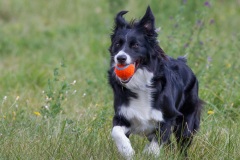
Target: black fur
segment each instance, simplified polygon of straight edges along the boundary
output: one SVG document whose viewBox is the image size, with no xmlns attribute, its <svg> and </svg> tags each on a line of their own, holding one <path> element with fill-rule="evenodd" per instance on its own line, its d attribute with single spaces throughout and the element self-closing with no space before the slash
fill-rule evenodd
<svg viewBox="0 0 240 160">
<path fill-rule="evenodd" d="M 138 21 L 134 21 L 127 23 L 122 16 L 128 11 L 122 11 L 116 15 L 115 25 L 111 39 L 112 44 L 109 49 L 111 56 L 109 75 L 109 83 L 113 89 L 114 97 L 114 108 L 115 114 L 113 120 L 113 126 L 123 126 L 130 127 L 131 125 L 130 121 L 123 115 L 119 114 L 120 107 L 123 105 L 128 105 L 132 98 L 138 98 L 138 94 L 127 88 L 126 88 L 116 76 L 114 72 L 114 56 L 124 47 L 126 52 L 130 55 L 133 60 L 138 62 L 138 69 L 142 68 L 146 68 L 148 71 L 153 73 L 152 83 L 151 87 L 155 89 L 152 95 L 152 107 L 163 112 L 164 122 L 159 122 L 159 126 L 153 131 L 155 136 L 151 135 L 147 135 L 150 141 L 154 138 L 158 138 L 157 135 L 160 135 L 160 143 L 164 143 L 169 142 L 170 133 L 174 132 L 178 143 L 184 153 L 187 154 L 186 149 L 191 143 L 194 133 L 199 129 L 201 108 L 203 104 L 198 95 L 198 80 L 190 68 L 186 64 L 186 59 L 180 56 L 177 60 L 166 55 L 159 45 L 157 39 L 158 35 L 155 30 L 155 20 L 150 8 L 149 6 L 145 15 Z M 124 37 L 128 34 L 128 42 Z M 126 133 L 127 136 L 132 133 Z"/>
</svg>

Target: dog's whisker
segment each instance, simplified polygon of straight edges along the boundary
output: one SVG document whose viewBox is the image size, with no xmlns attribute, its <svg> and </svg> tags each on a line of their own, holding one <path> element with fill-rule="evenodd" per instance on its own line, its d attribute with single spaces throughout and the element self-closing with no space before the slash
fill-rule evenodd
<svg viewBox="0 0 240 160">
<path fill-rule="evenodd" d="M 161 31 L 161 27 L 159 27 L 155 29 L 155 32 L 160 32 Z"/>
</svg>

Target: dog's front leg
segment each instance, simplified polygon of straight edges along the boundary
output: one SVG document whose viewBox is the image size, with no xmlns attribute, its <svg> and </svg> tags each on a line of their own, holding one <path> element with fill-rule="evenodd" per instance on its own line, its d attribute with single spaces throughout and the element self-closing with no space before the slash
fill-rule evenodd
<svg viewBox="0 0 240 160">
<path fill-rule="evenodd" d="M 127 159 L 132 159 L 133 155 L 134 155 L 134 151 L 132 147 L 129 139 L 126 135 L 126 133 L 130 130 L 127 127 L 123 126 L 114 126 L 112 130 L 112 134 L 111 134 L 117 146 L 118 150 L 121 154 L 123 156 Z"/>
</svg>

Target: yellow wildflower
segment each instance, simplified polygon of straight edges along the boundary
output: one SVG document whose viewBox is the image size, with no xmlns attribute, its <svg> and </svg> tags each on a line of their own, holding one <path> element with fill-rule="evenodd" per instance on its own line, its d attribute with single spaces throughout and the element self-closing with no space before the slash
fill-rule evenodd
<svg viewBox="0 0 240 160">
<path fill-rule="evenodd" d="M 12 112 L 13 116 L 13 120 L 17 119 L 16 118 L 16 112 L 14 111 Z"/>
<path fill-rule="evenodd" d="M 214 111 L 210 110 L 206 113 L 209 115 L 215 114 L 214 113 Z"/>
<path fill-rule="evenodd" d="M 231 66 L 230 62 L 229 64 L 228 62 L 226 65 L 227 68 L 230 68 Z"/>
<path fill-rule="evenodd" d="M 41 116 L 40 112 L 35 112 L 33 113 L 37 116 Z"/>
</svg>

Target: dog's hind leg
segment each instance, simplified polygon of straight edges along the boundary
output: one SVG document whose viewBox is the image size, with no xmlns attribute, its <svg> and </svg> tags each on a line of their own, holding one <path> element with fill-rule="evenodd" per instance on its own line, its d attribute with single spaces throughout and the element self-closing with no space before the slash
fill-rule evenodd
<svg viewBox="0 0 240 160">
<path fill-rule="evenodd" d="M 195 107 L 195 109 L 194 111 L 189 113 L 189 112 L 183 113 L 183 116 L 177 118 L 175 127 L 174 128 L 174 134 L 175 134 L 178 145 L 182 154 L 187 157 L 187 150 L 190 145 L 191 145 L 193 138 L 193 136 L 199 128 L 200 122 L 200 118 L 201 104 L 202 106 L 201 100 L 197 100 L 197 104 L 196 102 L 194 106 L 191 107 Z M 188 106 L 189 108 L 189 103 Z"/>
<path fill-rule="evenodd" d="M 172 124 L 172 122 L 170 121 L 166 122 L 161 122 L 160 125 L 160 130 L 159 134 L 160 138 L 160 145 L 169 144 L 171 143 L 170 138 L 170 136 L 172 132 L 171 128 Z"/>
<path fill-rule="evenodd" d="M 175 134 L 178 145 L 179 148 L 180 146 L 180 152 L 186 156 L 187 158 L 187 150 L 188 148 L 191 144 L 193 137 L 193 128 L 191 120 L 190 122 L 189 120 L 193 118 L 193 115 L 189 115 L 189 116 L 183 118 L 183 117 L 177 119 L 178 122 L 174 128 L 174 134 Z"/>
</svg>

